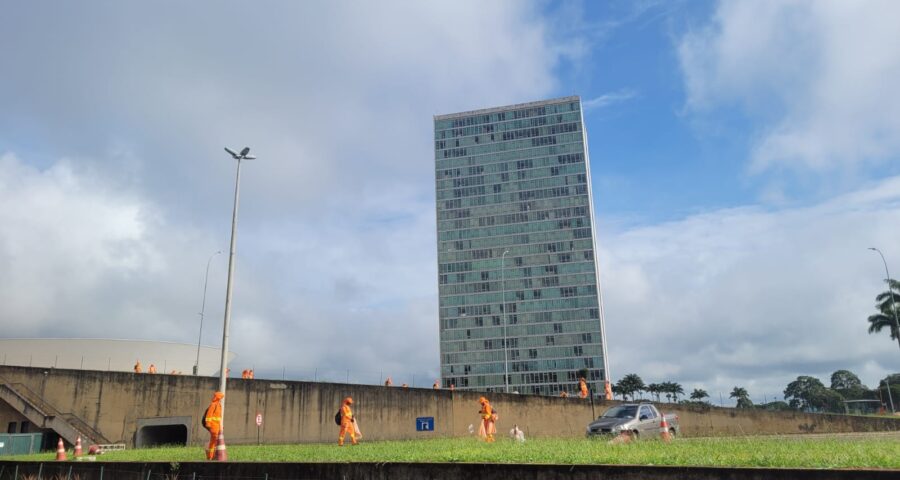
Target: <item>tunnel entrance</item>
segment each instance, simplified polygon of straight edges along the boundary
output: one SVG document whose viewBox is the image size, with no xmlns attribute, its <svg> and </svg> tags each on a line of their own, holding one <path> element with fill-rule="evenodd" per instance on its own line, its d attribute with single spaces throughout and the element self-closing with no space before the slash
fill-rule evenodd
<svg viewBox="0 0 900 480">
<path fill-rule="evenodd" d="M 137 429 L 134 443 L 136 448 L 146 448 L 167 445 L 177 445 L 184 446 L 188 445 L 190 440 L 189 433 L 190 417 L 169 417 L 165 418 L 139 419 L 137 423 Z"/>
<path fill-rule="evenodd" d="M 141 428 L 137 434 L 136 444 L 137 448 L 153 447 L 165 445 L 174 445 L 187 446 L 187 428 L 183 425 L 161 425 L 159 426 L 149 426 Z"/>
</svg>

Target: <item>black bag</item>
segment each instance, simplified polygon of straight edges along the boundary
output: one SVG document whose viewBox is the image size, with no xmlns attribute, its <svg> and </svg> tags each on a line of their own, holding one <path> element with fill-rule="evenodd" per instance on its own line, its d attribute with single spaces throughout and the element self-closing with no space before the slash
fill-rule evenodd
<svg viewBox="0 0 900 480">
<path fill-rule="evenodd" d="M 207 424 L 206 418 L 206 414 L 207 410 L 204 410 L 202 414 L 201 415 L 201 423 L 205 430 L 210 430 Z"/>
<path fill-rule="evenodd" d="M 343 414 L 341 409 L 339 409 L 335 415 L 334 419 L 336 424 L 337 425 L 341 425 L 342 421 Z"/>
</svg>

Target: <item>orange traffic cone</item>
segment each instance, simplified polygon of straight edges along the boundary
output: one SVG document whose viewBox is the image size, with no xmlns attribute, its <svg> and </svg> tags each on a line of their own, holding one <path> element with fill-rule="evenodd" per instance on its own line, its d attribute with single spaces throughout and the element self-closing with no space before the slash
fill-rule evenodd
<svg viewBox="0 0 900 480">
<path fill-rule="evenodd" d="M 82 441 L 80 436 L 78 436 L 76 440 L 76 443 L 74 448 L 74 452 L 73 456 L 76 458 L 82 456 L 83 453 L 82 448 Z"/>
<path fill-rule="evenodd" d="M 65 448 L 63 441 L 63 440 L 60 436 L 58 443 L 56 458 L 57 461 L 65 461 L 67 460 Z"/>
<path fill-rule="evenodd" d="M 669 426 L 666 419 L 664 414 L 661 413 L 660 433 L 660 437 L 662 441 L 668 443 L 672 441 L 672 436 L 669 431 Z"/>
<path fill-rule="evenodd" d="M 216 455 L 215 457 L 216 461 L 228 461 L 226 447 L 224 439 L 224 435 L 221 430 L 217 438 L 216 449 Z"/>
</svg>

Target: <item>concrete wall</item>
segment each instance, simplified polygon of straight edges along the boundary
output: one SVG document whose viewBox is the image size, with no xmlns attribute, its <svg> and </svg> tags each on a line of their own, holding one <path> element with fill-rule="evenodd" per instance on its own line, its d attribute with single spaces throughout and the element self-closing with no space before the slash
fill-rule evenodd
<svg viewBox="0 0 900 480">
<path fill-rule="evenodd" d="M 229 379 L 225 412 L 225 434 L 229 443 L 254 443 L 257 439 L 256 414 L 261 413 L 265 421 L 259 431 L 261 440 L 272 443 L 335 442 L 338 428 L 333 419 L 342 399 L 349 394 L 355 399 L 354 411 L 366 440 L 402 439 L 469 435 L 469 425 L 477 426 L 480 393 L 455 391 L 322 383 Z M 61 412 L 75 414 L 112 441 L 133 445 L 138 424 L 160 417 L 192 417 L 189 437 L 194 444 L 205 443 L 209 438 L 199 421 L 218 383 L 216 378 L 37 368 L 0 366 L 0 382 L 25 384 Z M 690 436 L 747 434 L 780 434 L 900 430 L 900 419 L 768 412 L 713 408 L 706 411 L 689 411 L 684 406 L 662 404 L 662 411 L 679 413 L 683 435 Z M 498 394 L 490 394 L 489 398 L 501 417 L 497 429 L 502 433 L 517 424 L 530 436 L 583 436 L 586 424 L 592 419 L 590 403 L 582 399 Z M 416 432 L 416 417 L 435 417 L 434 432 Z M 618 402 L 597 402 L 596 415 Z M 11 420 L 6 420 L 0 408 L 0 426 Z"/>
</svg>

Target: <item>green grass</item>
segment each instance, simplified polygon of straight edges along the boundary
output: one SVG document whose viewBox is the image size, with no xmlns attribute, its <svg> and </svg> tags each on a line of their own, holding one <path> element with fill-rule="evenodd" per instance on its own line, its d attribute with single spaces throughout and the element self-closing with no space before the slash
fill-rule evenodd
<svg viewBox="0 0 900 480">
<path fill-rule="evenodd" d="M 623 445 L 611 445 L 601 440 L 573 439 L 531 439 L 522 445 L 504 438 L 490 445 L 471 438 L 368 442 L 340 448 L 333 444 L 271 445 L 258 446 L 236 445 L 228 447 L 229 461 L 290 462 L 453 462 L 492 463 L 593 464 L 677 465 L 710 466 L 838 468 L 900 468 L 900 441 L 891 438 L 807 439 L 790 441 L 769 437 L 764 438 L 743 437 L 708 439 L 679 439 L 670 444 L 649 440 Z M 196 446 L 131 450 L 107 453 L 97 459 L 103 461 L 176 462 L 199 461 L 204 459 L 202 448 Z M 4 458 L 12 460 L 53 461 L 55 453 Z"/>
</svg>

